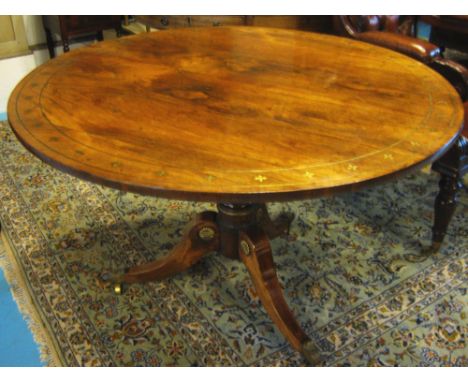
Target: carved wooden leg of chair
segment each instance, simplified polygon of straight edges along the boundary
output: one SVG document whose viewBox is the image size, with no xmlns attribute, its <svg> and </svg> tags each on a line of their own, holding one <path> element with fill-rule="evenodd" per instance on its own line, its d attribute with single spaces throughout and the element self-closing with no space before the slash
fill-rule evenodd
<svg viewBox="0 0 468 382">
<path fill-rule="evenodd" d="M 439 184 L 440 190 L 435 200 L 434 221 L 434 225 L 432 230 L 433 234 L 433 241 L 432 246 L 434 250 L 438 250 L 440 247 L 446 234 L 449 224 L 455 211 L 458 200 L 458 191 L 461 187 L 461 181 L 456 177 L 450 176 L 442 174 Z"/>
<path fill-rule="evenodd" d="M 132 283 L 159 280 L 176 274 L 185 271 L 197 262 L 204 255 L 212 251 L 218 250 L 219 244 L 219 231 L 216 222 L 216 212 L 207 211 L 197 215 L 195 219 L 189 225 L 179 244 L 172 249 L 169 254 L 162 258 L 149 263 L 131 268 L 124 274 L 115 280 L 116 284 L 115 289 L 116 293 L 120 293 L 119 289 L 120 283 Z"/>
<path fill-rule="evenodd" d="M 294 218 L 294 213 L 283 213 L 274 220 L 272 220 L 268 212 L 267 208 L 265 204 L 260 204 L 258 208 L 257 215 L 259 224 L 270 239 L 273 239 L 279 236 L 289 233 L 290 226 Z"/>
<path fill-rule="evenodd" d="M 63 52 L 66 53 L 70 51 L 69 43 L 69 39 L 67 35 L 62 34 L 61 37 L 62 38 Z"/>
<path fill-rule="evenodd" d="M 55 53 L 55 45 L 51 31 L 49 29 L 45 29 L 47 45 L 49 53 L 50 59 L 55 58 L 56 54 Z"/>
<path fill-rule="evenodd" d="M 276 272 L 271 249 L 268 238 L 261 228 L 254 226 L 243 232 L 240 233 L 239 252 L 240 257 L 246 266 L 250 274 L 256 289 L 258 295 L 270 317 L 285 337 L 295 349 L 302 353 L 309 363 L 316 366 L 322 365 L 323 361 L 320 356 L 318 350 L 308 336 L 303 331 L 289 307 L 284 297 Z"/>
<path fill-rule="evenodd" d="M 456 143 L 451 148 L 441 159 L 433 164 L 433 169 L 441 174 L 439 185 L 440 190 L 435 200 L 434 223 L 432 231 L 433 235 L 432 240 L 432 246 L 434 250 L 438 250 L 443 242 L 448 227 L 457 205 L 459 189 L 463 188 L 462 181 L 463 174 L 467 171 L 468 165 L 468 142 L 464 137 L 460 137 Z"/>
<path fill-rule="evenodd" d="M 103 41 L 104 39 L 103 31 L 101 30 L 102 31 L 98 31 L 96 35 L 97 42 L 98 41 Z"/>
</svg>

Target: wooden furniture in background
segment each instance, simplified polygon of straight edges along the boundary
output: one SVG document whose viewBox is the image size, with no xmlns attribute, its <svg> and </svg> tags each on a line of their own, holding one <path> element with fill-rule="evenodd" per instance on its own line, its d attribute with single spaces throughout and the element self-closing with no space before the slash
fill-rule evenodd
<svg viewBox="0 0 468 382">
<path fill-rule="evenodd" d="M 376 16 L 334 16 L 334 23 L 335 31 L 339 34 L 400 52 L 426 64 L 446 78 L 455 88 L 464 103 L 465 123 L 464 129 L 457 142 L 448 153 L 433 164 L 432 169 L 441 175 L 439 186 L 440 190 L 435 202 L 433 233 L 433 248 L 436 250 L 441 246 L 457 204 L 459 190 L 463 188 L 462 178 L 468 171 L 468 71 L 462 64 L 446 59 L 442 56 L 442 49 L 432 43 L 403 34 L 398 32 L 397 23 L 399 16 L 381 16 L 379 20 L 394 20 L 393 24 L 387 22 L 381 23 L 380 28 L 371 28 Z M 457 28 L 453 29 L 459 32 L 463 31 L 462 27 L 468 20 L 468 16 L 446 16 L 450 20 L 455 19 Z M 436 25 L 444 19 L 438 17 L 432 22 Z M 427 21 L 436 16 L 429 16 L 423 21 Z M 361 22 L 350 22 L 358 18 Z M 387 25 L 392 25 L 387 29 L 385 29 Z"/>
<path fill-rule="evenodd" d="M 121 33 L 121 16 L 107 16 L 103 15 L 97 16 L 76 16 L 64 15 L 56 16 L 48 15 L 43 17 L 43 23 L 46 35 L 49 54 L 51 58 L 55 58 L 55 47 L 54 34 L 58 34 L 61 38 L 64 52 L 68 52 L 70 40 L 79 36 L 92 35 L 99 41 L 103 41 L 103 30 L 110 29 L 115 29 L 119 37 Z"/>
<path fill-rule="evenodd" d="M 28 42 L 27 40 L 22 16 L 18 16 L 0 15 L 0 58 L 7 58 L 29 53 Z"/>
<path fill-rule="evenodd" d="M 147 28 L 167 29 L 191 27 L 228 26 L 240 26 L 244 25 L 253 26 L 283 28 L 305 30 L 320 32 L 330 32 L 332 28 L 332 21 L 331 16 L 173 16 L 151 15 L 140 15 L 135 17 L 137 21 L 147 26 Z"/>
<path fill-rule="evenodd" d="M 340 35 L 345 35 L 353 37 L 357 34 L 369 31 L 384 31 L 394 33 L 398 33 L 406 35 L 414 35 L 415 16 L 383 15 L 341 15 L 339 16 L 332 16 L 334 30 Z"/>
<path fill-rule="evenodd" d="M 180 28 L 195 27 L 224 26 L 245 25 L 245 16 L 187 16 L 179 15 L 175 16 L 153 15 L 139 15 L 135 17 L 137 21 L 149 27 L 160 29 L 167 29 Z"/>
<path fill-rule="evenodd" d="M 36 69 L 18 84 L 9 101 L 8 114 L 11 127 L 22 143 L 42 160 L 64 171 L 85 179 L 123 190 L 161 197 L 218 202 L 218 210 L 201 213 L 192 222 L 182 240 L 167 256 L 133 268 L 115 279 L 118 283 L 154 280 L 181 272 L 212 251 L 243 262 L 248 270 L 265 309 L 285 338 L 313 364 L 322 364 L 320 350 L 302 329 L 287 304 L 275 271 L 270 240 L 288 230 L 291 217 L 286 215 L 272 222 L 264 203 L 331 195 L 341 191 L 351 191 L 399 176 L 441 157 L 457 139 L 463 120 L 462 105 L 453 87 L 429 68 L 405 56 L 367 44 L 334 36 L 282 29 L 241 27 L 183 29 L 141 34 L 101 43 L 99 47 L 91 46 L 61 56 Z"/>
<path fill-rule="evenodd" d="M 401 16 L 333 16 L 333 25 L 336 34 L 357 39 L 396 50 L 420 61 L 426 62 L 440 55 L 440 49 L 436 46 L 423 40 L 412 37 L 414 25 L 414 17 L 401 19 Z"/>
<path fill-rule="evenodd" d="M 466 53 L 468 53 L 468 15 L 426 15 L 422 16 L 417 16 L 417 19 L 430 25 L 431 27 L 430 41 L 437 45 L 448 48 L 456 49 Z M 468 63 L 468 60 L 464 62 L 465 67 Z"/>
<path fill-rule="evenodd" d="M 305 30 L 320 33 L 329 33 L 332 29 L 332 16 L 309 15 L 293 16 L 261 16 L 246 16 L 246 25 L 262 27 L 284 28 L 289 29 Z"/>
</svg>

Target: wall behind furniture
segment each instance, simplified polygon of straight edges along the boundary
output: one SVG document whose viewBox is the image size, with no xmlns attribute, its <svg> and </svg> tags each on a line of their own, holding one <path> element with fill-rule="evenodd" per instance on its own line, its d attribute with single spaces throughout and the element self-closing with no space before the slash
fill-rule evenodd
<svg viewBox="0 0 468 382">
<path fill-rule="evenodd" d="M 11 58 L 0 60 L 0 114 L 5 113 L 6 111 L 8 98 L 15 85 L 27 74 L 37 66 L 33 54 L 28 54 L 28 55 Z"/>
<path fill-rule="evenodd" d="M 17 83 L 33 69 L 48 59 L 47 51 L 44 45 L 43 49 L 34 50 L 27 54 L 16 57 L 3 59 L 0 60 L 0 115 L 6 112 L 8 98 L 11 92 Z M 24 15 L 23 20 L 29 47 L 39 47 L 46 43 L 45 34 L 43 30 L 41 16 L 29 15 Z"/>
<path fill-rule="evenodd" d="M 45 33 L 43 29 L 42 16 L 38 15 L 23 15 L 23 20 L 29 48 L 30 48 L 30 53 L 12 58 L 0 59 L 0 117 L 4 117 L 6 112 L 8 99 L 12 91 L 19 81 L 35 68 L 49 60 L 49 54 L 47 49 Z M 70 45 L 71 49 L 89 44 L 91 42 L 78 42 Z M 59 55 L 63 53 L 63 46 L 56 46 L 56 54 Z M 105 40 L 109 36 L 105 34 Z"/>
<path fill-rule="evenodd" d="M 46 44 L 46 38 L 42 23 L 42 16 L 38 15 L 24 15 L 23 18 L 24 24 L 29 46 L 36 46 L 39 44 Z"/>
</svg>

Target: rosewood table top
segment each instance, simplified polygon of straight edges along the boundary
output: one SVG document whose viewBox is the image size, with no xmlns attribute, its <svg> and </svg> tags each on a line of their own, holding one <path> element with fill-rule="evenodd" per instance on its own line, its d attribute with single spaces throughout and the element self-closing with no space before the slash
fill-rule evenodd
<svg viewBox="0 0 468 382">
<path fill-rule="evenodd" d="M 259 202 L 296 199 L 332 193 L 337 190 L 351 190 L 374 180 L 379 180 L 436 159 L 455 139 L 462 124 L 463 112 L 461 103 L 453 87 L 439 75 L 422 64 L 397 53 L 360 42 L 331 36 L 298 31 L 248 27 L 222 27 L 174 30 L 127 37 L 90 46 L 59 57 L 37 68 L 20 83 L 11 96 L 8 107 L 8 116 L 15 133 L 25 146 L 45 161 L 74 175 L 120 189 L 173 198 L 227 202 Z"/>
</svg>

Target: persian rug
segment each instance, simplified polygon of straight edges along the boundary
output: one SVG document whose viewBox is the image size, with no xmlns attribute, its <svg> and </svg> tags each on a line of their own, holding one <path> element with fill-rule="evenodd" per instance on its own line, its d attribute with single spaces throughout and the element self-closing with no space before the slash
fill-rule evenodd
<svg viewBox="0 0 468 382">
<path fill-rule="evenodd" d="M 243 264 L 213 253 L 185 273 L 164 281 L 131 285 L 123 295 L 116 295 L 98 280 L 102 273 L 116 274 L 130 266 L 143 263 L 164 255 L 178 240 L 185 225 L 196 212 L 215 208 L 214 204 L 172 201 L 121 192 L 79 180 L 43 164 L 20 145 L 5 122 L 0 127 L 0 215 L 4 240 L 9 249 L 1 262 L 16 298 L 41 348 L 44 360 L 50 365 L 83 366 L 230 366 L 301 366 L 305 361 L 288 344 L 272 323 L 260 303 Z M 289 303 L 306 332 L 313 338 L 329 366 L 468 366 L 468 307 L 467 284 L 468 274 L 467 193 L 463 191 L 445 243 L 440 252 L 428 255 L 424 250 L 430 241 L 434 198 L 438 189 L 438 176 L 427 171 L 420 171 L 395 181 L 358 192 L 298 202 L 269 204 L 273 217 L 285 209 L 297 214 L 288 236 L 275 239 L 272 243 L 279 276 Z"/>
</svg>

